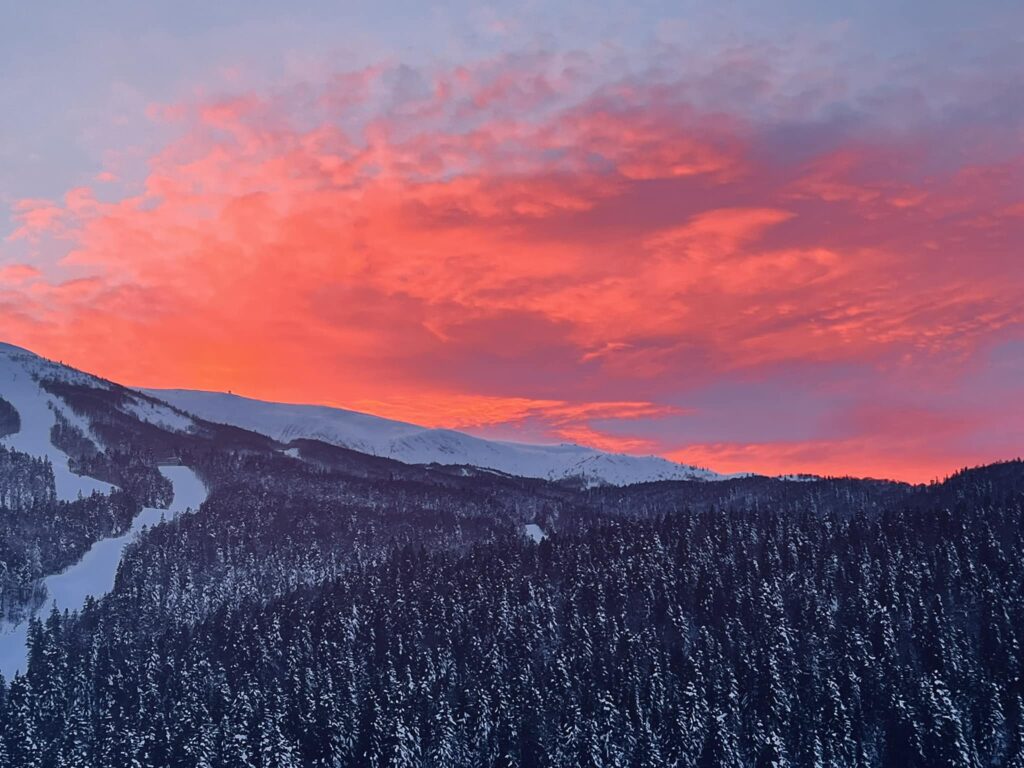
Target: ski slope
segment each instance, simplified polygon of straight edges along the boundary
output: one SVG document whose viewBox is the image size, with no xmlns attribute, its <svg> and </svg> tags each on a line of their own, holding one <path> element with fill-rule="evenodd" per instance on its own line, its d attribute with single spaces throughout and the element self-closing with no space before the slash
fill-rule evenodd
<svg viewBox="0 0 1024 768">
<path fill-rule="evenodd" d="M 468 465 L 496 470 L 512 475 L 545 479 L 580 478 L 587 483 L 621 485 L 659 480 L 717 480 L 726 477 L 708 470 L 673 462 L 660 457 L 609 453 L 573 444 L 543 445 L 487 440 L 452 430 L 428 428 L 351 411 L 323 406 L 272 403 L 223 393 L 183 390 L 143 390 L 148 394 L 194 416 L 211 422 L 227 424 L 263 434 L 284 443 L 301 438 L 313 439 L 358 451 L 414 464 Z"/>
<path fill-rule="evenodd" d="M 160 472 L 171 481 L 173 488 L 173 499 L 168 509 L 144 508 L 135 518 L 129 531 L 120 536 L 101 540 L 95 543 L 78 562 L 61 573 L 46 578 L 43 582 L 47 592 L 47 599 L 39 613 L 45 618 L 54 603 L 60 611 L 80 609 L 89 595 L 99 598 L 112 590 L 121 558 L 126 547 L 144 528 L 158 524 L 163 519 L 171 519 L 189 509 L 198 509 L 208 495 L 205 486 L 192 470 L 183 466 L 161 467 Z M 28 622 L 0 627 L 0 671 L 8 680 L 17 672 L 25 668 Z"/>
<path fill-rule="evenodd" d="M 43 377 L 66 381 L 85 380 L 92 386 L 107 386 L 104 382 L 43 359 L 16 347 L 0 343 L 0 397 L 8 401 L 19 413 L 21 423 L 20 432 L 0 439 L 0 445 L 40 458 L 48 458 L 53 467 L 57 497 L 62 500 L 75 500 L 80 494 L 87 496 L 94 492 L 109 493 L 113 486 L 105 482 L 73 473 L 69 468 L 68 456 L 51 443 L 51 430 L 56 420 L 55 412 L 59 412 L 89 436 L 89 426 L 57 398 L 49 394 L 39 386 L 37 379 Z"/>
</svg>

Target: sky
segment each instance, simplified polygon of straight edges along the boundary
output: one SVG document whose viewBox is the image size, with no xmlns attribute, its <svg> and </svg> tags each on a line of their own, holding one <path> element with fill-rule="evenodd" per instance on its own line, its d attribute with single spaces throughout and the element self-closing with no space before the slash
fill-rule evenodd
<svg viewBox="0 0 1024 768">
<path fill-rule="evenodd" d="M 658 455 L 727 472 L 852 474 L 926 482 L 966 466 L 1020 456 L 1024 433 L 1024 8 L 1017 1 L 757 2 L 500 3 L 326 2 L 0 2 L 0 339 L 129 385 L 224 390 L 270 400 L 326 404 L 503 439 L 586 444 L 609 450 Z"/>
</svg>

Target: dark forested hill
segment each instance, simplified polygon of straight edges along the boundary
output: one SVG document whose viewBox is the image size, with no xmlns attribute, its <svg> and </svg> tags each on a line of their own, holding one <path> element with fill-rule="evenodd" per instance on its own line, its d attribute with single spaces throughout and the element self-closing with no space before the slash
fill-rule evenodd
<svg viewBox="0 0 1024 768">
<path fill-rule="evenodd" d="M 54 615 L 32 626 L 30 667 L 0 694 L 5 766 L 39 766 L 604 766 L 1021 766 L 1024 756 L 1021 665 L 1024 619 L 1024 464 L 1014 462 L 960 473 L 943 484 L 923 487 L 845 480 L 790 483 L 757 477 L 713 484 L 684 482 L 589 490 L 481 473 L 411 467 L 308 442 L 295 458 L 251 447 L 193 457 L 214 492 L 199 512 L 157 527 L 130 549 L 114 592 L 77 615 Z M 540 522 L 548 536 L 538 544 L 521 533 L 526 522 Z"/>
</svg>

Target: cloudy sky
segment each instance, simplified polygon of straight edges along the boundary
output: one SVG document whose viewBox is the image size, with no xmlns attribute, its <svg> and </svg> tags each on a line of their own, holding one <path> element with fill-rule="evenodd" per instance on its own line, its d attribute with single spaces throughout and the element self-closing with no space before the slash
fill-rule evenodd
<svg viewBox="0 0 1024 768">
<path fill-rule="evenodd" d="M 847 473 L 926 481 L 966 465 L 1022 454 L 1024 423 L 1024 13 L 1018 1 L 756 2 L 501 3 L 341 2 L 14 3 L 0 2 L 0 338 L 128 384 L 226 390 L 266 399 L 329 404 L 507 439 L 581 443 L 637 453 L 654 453 L 727 471 Z"/>
</svg>

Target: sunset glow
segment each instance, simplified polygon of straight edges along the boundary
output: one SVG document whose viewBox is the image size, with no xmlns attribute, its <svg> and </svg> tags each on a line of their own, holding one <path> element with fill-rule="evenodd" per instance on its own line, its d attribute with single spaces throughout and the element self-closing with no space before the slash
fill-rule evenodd
<svg viewBox="0 0 1024 768">
<path fill-rule="evenodd" d="M 1018 456 L 1024 437 L 1024 70 L 996 46 L 954 52 L 943 78 L 930 51 L 864 59 L 853 28 L 828 25 L 829 47 L 812 32 L 738 35 L 697 47 L 665 17 L 650 18 L 648 46 L 594 36 L 565 42 L 529 32 L 525 15 L 479 19 L 486 44 L 439 43 L 429 56 L 381 50 L 321 54 L 299 66 L 286 42 L 272 55 L 290 63 L 267 75 L 237 51 L 210 58 L 192 81 L 135 93 L 123 113 L 131 141 L 90 139 L 95 150 L 44 195 L 13 164 L 1 183 L 11 219 L 0 243 L 0 339 L 130 385 L 226 390 L 264 399 L 342 406 L 409 421 L 516 440 L 577 442 L 615 451 L 656 454 L 725 471 L 849 473 L 927 482 L 965 465 Z M 991 22 L 1012 29 L 1010 6 Z"/>
</svg>

